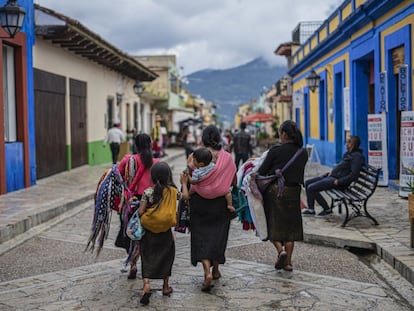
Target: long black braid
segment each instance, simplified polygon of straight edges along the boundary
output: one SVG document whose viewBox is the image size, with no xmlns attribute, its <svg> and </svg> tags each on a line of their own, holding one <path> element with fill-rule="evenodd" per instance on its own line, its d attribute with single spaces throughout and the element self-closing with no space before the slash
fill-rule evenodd
<svg viewBox="0 0 414 311">
<path fill-rule="evenodd" d="M 154 205 L 159 205 L 162 199 L 163 194 L 163 190 L 169 186 L 175 186 L 172 179 L 172 174 L 171 170 L 169 166 L 166 162 L 158 162 L 153 165 L 151 169 L 151 177 L 154 184 L 154 188 L 153 195 Z"/>
</svg>

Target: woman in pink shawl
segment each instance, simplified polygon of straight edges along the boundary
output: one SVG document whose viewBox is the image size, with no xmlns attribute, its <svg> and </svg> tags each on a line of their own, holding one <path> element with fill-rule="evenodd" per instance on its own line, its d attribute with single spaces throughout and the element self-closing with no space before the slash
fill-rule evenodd
<svg viewBox="0 0 414 311">
<path fill-rule="evenodd" d="M 143 133 L 137 135 L 134 142 L 137 150 L 137 154 L 128 154 L 123 157 L 118 166 L 118 169 L 124 180 L 131 196 L 135 196 L 139 201 L 144 191 L 145 190 L 153 185 L 150 174 L 150 170 L 153 164 L 159 162 L 159 159 L 154 159 L 151 146 L 151 139 L 149 135 Z M 131 268 L 127 279 L 135 279 L 137 272 L 137 262 L 140 252 L 140 248 L 139 241 L 132 241 L 125 235 L 125 227 L 124 220 L 121 216 L 121 227 L 115 243 L 116 246 L 125 248 L 127 252 L 132 251 L 130 262 Z"/>
<path fill-rule="evenodd" d="M 225 264 L 225 254 L 230 226 L 231 214 L 227 208 L 227 203 L 224 196 L 229 190 L 235 177 L 236 172 L 236 168 L 231 154 L 222 149 L 220 132 L 216 127 L 211 125 L 205 128 L 202 134 L 202 144 L 212 152 L 215 164 L 215 168 L 196 185 L 191 185 L 191 189 L 196 191 L 191 195 L 190 202 L 191 260 L 192 265 L 196 266 L 198 262 L 202 263 L 204 271 L 204 281 L 201 288 L 202 291 L 206 292 L 210 291 L 213 286 L 212 281 L 220 278 L 219 264 Z M 187 162 L 191 170 L 192 156 L 191 154 Z M 185 181 L 182 186 L 186 187 Z"/>
</svg>

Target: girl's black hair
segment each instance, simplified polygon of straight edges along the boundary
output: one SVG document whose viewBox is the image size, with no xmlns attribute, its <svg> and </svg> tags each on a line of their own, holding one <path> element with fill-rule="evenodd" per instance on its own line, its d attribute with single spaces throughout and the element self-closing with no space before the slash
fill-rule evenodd
<svg viewBox="0 0 414 311">
<path fill-rule="evenodd" d="M 281 125 L 279 131 L 280 134 L 284 132 L 287 136 L 290 139 L 299 147 L 303 147 L 303 137 L 301 132 L 294 121 L 290 120 L 285 120 Z"/>
<path fill-rule="evenodd" d="M 151 139 L 149 135 L 144 133 L 142 133 L 135 136 L 135 145 L 137 149 L 137 152 L 140 154 L 142 162 L 143 162 L 145 169 L 150 169 L 153 163 L 153 155 L 151 145 Z"/>
<path fill-rule="evenodd" d="M 154 185 L 153 197 L 155 205 L 158 205 L 161 201 L 164 188 L 171 186 L 175 186 L 173 182 L 171 169 L 166 162 L 158 162 L 153 165 L 151 169 L 151 178 Z"/>
<path fill-rule="evenodd" d="M 206 147 L 210 147 L 215 150 L 219 150 L 222 148 L 221 141 L 221 136 L 219 130 L 213 125 L 209 125 L 203 130 L 202 137 L 202 141 L 204 146 Z"/>
</svg>

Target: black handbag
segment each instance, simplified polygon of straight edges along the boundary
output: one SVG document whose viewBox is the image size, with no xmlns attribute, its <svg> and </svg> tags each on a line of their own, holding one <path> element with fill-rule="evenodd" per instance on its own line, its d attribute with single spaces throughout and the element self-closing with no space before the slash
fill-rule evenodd
<svg viewBox="0 0 414 311">
<path fill-rule="evenodd" d="M 280 196 L 283 190 L 284 182 L 283 172 L 294 162 L 301 152 L 305 151 L 304 150 L 303 148 L 299 148 L 294 155 L 285 165 L 282 169 L 277 169 L 275 170 L 275 174 L 266 176 L 258 175 L 255 176 L 255 182 L 259 191 L 263 194 L 272 183 L 276 180 L 278 181 L 279 190 L 278 196 Z"/>
</svg>

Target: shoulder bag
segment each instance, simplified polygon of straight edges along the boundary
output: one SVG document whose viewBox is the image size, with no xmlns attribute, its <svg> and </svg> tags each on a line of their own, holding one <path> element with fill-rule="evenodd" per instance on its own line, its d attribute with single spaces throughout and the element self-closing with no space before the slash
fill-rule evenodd
<svg viewBox="0 0 414 311">
<path fill-rule="evenodd" d="M 270 184 L 272 184 L 276 179 L 278 182 L 278 196 L 281 196 L 283 190 L 284 182 L 283 172 L 296 160 L 300 153 L 304 151 L 304 149 L 303 148 L 299 148 L 293 156 L 285 165 L 282 169 L 277 169 L 275 170 L 275 174 L 267 176 L 257 175 L 255 177 L 255 182 L 259 191 L 263 194 L 266 191 Z"/>
</svg>

